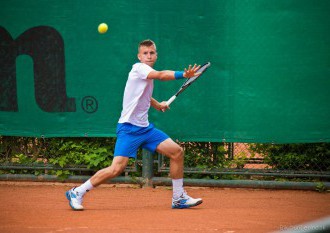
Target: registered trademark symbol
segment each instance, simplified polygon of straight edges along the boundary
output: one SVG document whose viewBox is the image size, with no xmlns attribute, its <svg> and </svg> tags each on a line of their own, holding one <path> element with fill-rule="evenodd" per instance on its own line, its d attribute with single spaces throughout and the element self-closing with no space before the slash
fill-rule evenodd
<svg viewBox="0 0 330 233">
<path fill-rule="evenodd" d="M 95 97 L 91 96 L 86 96 L 82 99 L 81 104 L 81 106 L 83 110 L 87 113 L 93 113 L 97 111 L 98 109 L 98 103 Z"/>
</svg>

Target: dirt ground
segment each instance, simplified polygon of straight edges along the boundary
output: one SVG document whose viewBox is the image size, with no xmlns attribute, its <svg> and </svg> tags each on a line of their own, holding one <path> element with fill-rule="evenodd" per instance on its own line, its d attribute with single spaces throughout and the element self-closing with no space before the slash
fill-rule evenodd
<svg viewBox="0 0 330 233">
<path fill-rule="evenodd" d="M 319 193 L 311 191 L 294 191 L 214 188 L 186 188 L 189 194 L 194 197 L 200 197 L 204 200 L 203 204 L 195 208 L 180 210 L 174 210 L 170 209 L 172 191 L 167 187 L 149 188 L 143 189 L 132 186 L 104 185 L 90 192 L 85 196 L 84 203 L 85 210 L 80 212 L 72 211 L 63 193 L 75 184 L 28 182 L 0 182 L 0 233 L 55 233 L 59 232 L 68 233 L 102 233 L 109 232 L 122 233 L 126 232 L 143 233 L 166 233 L 177 232 L 184 233 L 199 232 L 206 233 L 210 232 L 233 233 L 241 232 L 246 233 L 265 233 L 285 229 L 293 225 L 300 224 L 321 218 L 330 215 L 330 194 Z"/>
</svg>

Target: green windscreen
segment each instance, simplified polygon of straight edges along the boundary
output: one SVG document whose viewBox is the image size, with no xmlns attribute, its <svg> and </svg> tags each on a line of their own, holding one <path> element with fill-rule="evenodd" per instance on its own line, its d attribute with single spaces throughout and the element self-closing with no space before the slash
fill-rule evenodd
<svg viewBox="0 0 330 233">
<path fill-rule="evenodd" d="M 267 0 L 196 0 L 192 2 L 187 0 L 160 0 L 156 1 L 124 0 L 100 0 L 96 1 L 78 0 L 14 0 L 8 1 L 0 0 L 0 135 L 51 137 L 102 137 L 115 136 L 117 122 L 121 111 L 123 93 L 128 73 L 137 59 L 137 47 L 139 42 L 145 39 L 152 39 L 157 43 L 158 60 L 154 68 L 158 70 L 182 70 L 190 64 L 203 64 L 210 61 L 212 65 L 199 80 L 194 83 L 171 104 L 171 109 L 164 113 L 151 109 L 149 113 L 149 120 L 173 138 L 186 141 L 263 142 L 286 143 L 297 142 L 330 142 L 330 1 L 290 0 L 271 1 Z M 166 101 L 178 90 L 184 80 L 163 82 L 155 80 L 153 97 L 159 101 Z M 98 33 L 97 28 L 100 23 L 107 23 L 109 30 L 104 34 Z"/>
</svg>

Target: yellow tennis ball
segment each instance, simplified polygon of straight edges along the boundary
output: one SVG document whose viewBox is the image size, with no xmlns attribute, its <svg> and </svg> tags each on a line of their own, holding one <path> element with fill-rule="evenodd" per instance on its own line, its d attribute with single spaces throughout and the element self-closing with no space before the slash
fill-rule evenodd
<svg viewBox="0 0 330 233">
<path fill-rule="evenodd" d="M 108 29 L 108 25 L 106 23 L 102 23 L 100 24 L 99 24 L 98 28 L 98 32 L 102 34 L 106 33 Z"/>
</svg>

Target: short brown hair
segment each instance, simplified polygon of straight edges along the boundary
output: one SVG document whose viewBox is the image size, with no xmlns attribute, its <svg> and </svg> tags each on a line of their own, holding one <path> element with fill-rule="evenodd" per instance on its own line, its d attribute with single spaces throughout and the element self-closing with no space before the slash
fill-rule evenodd
<svg viewBox="0 0 330 233">
<path fill-rule="evenodd" d="M 148 39 L 141 41 L 139 44 L 138 50 L 141 46 L 144 46 L 149 47 L 153 45 L 156 49 L 156 45 L 155 42 L 149 39 Z"/>
</svg>

